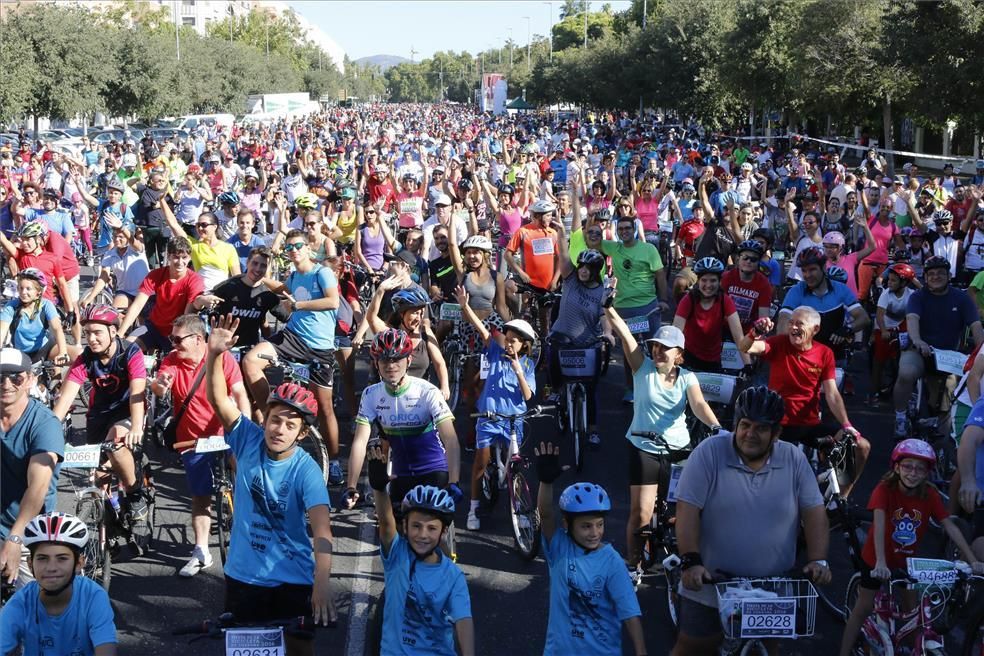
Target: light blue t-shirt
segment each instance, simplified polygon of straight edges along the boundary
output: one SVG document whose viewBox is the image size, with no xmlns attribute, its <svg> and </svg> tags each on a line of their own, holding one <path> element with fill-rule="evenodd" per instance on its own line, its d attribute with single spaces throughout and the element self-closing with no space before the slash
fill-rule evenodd
<svg viewBox="0 0 984 656">
<path fill-rule="evenodd" d="M 25 211 L 24 219 L 25 223 L 35 221 L 43 220 L 47 225 L 51 232 L 55 232 L 68 239 L 74 231 L 74 225 L 70 213 L 56 209 L 49 212 L 30 208 Z"/>
<path fill-rule="evenodd" d="M 49 300 L 42 299 L 39 311 L 32 317 L 22 312 L 11 341 L 12 346 L 17 349 L 29 354 L 36 352 L 44 346 L 47 336 L 46 325 L 50 326 L 52 321 L 59 316 L 55 307 Z M 12 299 L 6 303 L 0 312 L 0 322 L 11 324 L 17 311 L 21 306 L 20 299 Z"/>
<path fill-rule="evenodd" d="M 64 612 L 58 616 L 49 616 L 40 600 L 40 588 L 37 582 L 33 581 L 13 595 L 0 612 L 0 653 L 6 654 L 20 645 L 23 649 L 23 656 L 63 655 L 68 656 L 92 656 L 96 646 L 117 642 L 114 618 L 108 595 L 100 585 L 91 579 L 78 575 L 74 577 L 72 598 Z"/>
<path fill-rule="evenodd" d="M 297 335 L 311 348 L 321 350 L 334 350 L 337 315 L 337 309 L 319 311 L 297 310 L 292 313 L 285 328 Z M 314 300 L 324 298 L 328 289 L 337 289 L 338 283 L 333 272 L 327 267 L 317 265 L 306 273 L 292 272 L 286 282 L 287 288 L 296 301 Z"/>
<path fill-rule="evenodd" d="M 975 404 L 971 411 L 965 424 L 966 427 L 971 425 L 984 428 L 984 396 L 981 396 Z M 979 489 L 984 490 L 984 440 L 979 445 L 977 449 L 975 467 L 976 481 Z"/>
<path fill-rule="evenodd" d="M 656 368 L 651 358 L 645 357 L 641 366 L 633 375 L 633 389 L 634 397 L 632 421 L 626 435 L 627 439 L 639 449 L 651 453 L 659 453 L 665 451 L 651 440 L 631 435 L 633 431 L 657 432 L 672 448 L 684 448 L 690 444 L 690 436 L 686 426 L 685 411 L 687 403 L 687 388 L 693 385 L 699 385 L 696 376 L 688 370 L 681 368 L 672 388 L 666 388 L 659 382 Z"/>
<path fill-rule="evenodd" d="M 591 552 L 586 552 L 571 539 L 566 530 L 558 529 L 548 543 L 546 537 L 541 537 L 550 577 L 550 601 L 547 634 L 544 656 L 567 656 L 573 654 L 591 654 L 595 656 L 622 656 L 621 640 L 622 621 L 641 615 L 638 600 L 622 558 L 609 543 Z"/>
<path fill-rule="evenodd" d="M 471 617 L 470 599 L 464 575 L 460 568 L 438 550 L 440 561 L 430 564 L 419 561 L 405 540 L 398 534 L 391 543 L 388 555 L 380 549 L 384 570 L 386 596 L 385 600 L 381 650 L 382 654 L 415 654 L 433 656 L 455 656 L 454 623 Z"/>
<path fill-rule="evenodd" d="M 801 281 L 789 289 L 783 301 L 782 308 L 793 310 L 798 307 L 804 305 L 814 309 L 821 314 L 840 308 L 850 309 L 858 304 L 857 296 L 846 285 L 837 281 L 827 281 L 828 290 L 826 294 L 819 296 L 808 288 L 805 282 Z"/>
<path fill-rule="evenodd" d="M 115 206 L 111 205 L 106 199 L 100 201 L 95 213 L 99 224 L 99 237 L 94 247 L 104 249 L 111 245 L 112 241 L 112 230 L 108 225 L 105 217 L 106 213 L 111 213 L 116 215 L 131 234 L 135 231 L 134 218 L 132 210 L 127 204 L 121 203 Z"/>
<path fill-rule="evenodd" d="M 57 481 L 64 454 L 65 441 L 62 426 L 51 410 L 35 399 L 31 398 L 24 412 L 7 432 L 0 430 L 3 456 L 0 460 L 0 540 L 5 540 L 20 511 L 20 503 L 28 485 L 28 469 L 30 459 L 37 455 L 50 452 L 56 454 L 58 463 L 55 467 L 44 502 L 44 513 L 56 510 L 57 490 Z"/>
<path fill-rule="evenodd" d="M 262 428 L 242 415 L 225 437 L 237 460 L 234 500 L 235 509 L 229 554 L 225 567 L 225 574 L 241 582 L 259 586 L 271 587 L 285 583 L 311 586 L 314 579 L 314 560 L 312 544 L 307 532 L 305 510 L 318 505 L 330 505 L 329 497 L 320 469 L 308 453 L 298 446 L 287 460 L 275 461 L 267 457 Z"/>
<path fill-rule="evenodd" d="M 493 411 L 504 414 L 520 414 L 528 409 L 522 393 L 519 381 L 504 350 L 494 339 L 490 339 L 485 355 L 489 365 L 488 375 L 477 405 L 479 412 Z M 508 421 L 491 421 L 480 417 L 476 425 L 476 432 L 480 435 L 498 436 L 508 440 L 510 433 Z M 535 364 L 528 356 L 521 356 L 520 360 L 527 383 L 534 397 L 536 393 Z M 517 440 L 522 444 L 523 436 L 523 421 L 516 421 Z"/>
</svg>

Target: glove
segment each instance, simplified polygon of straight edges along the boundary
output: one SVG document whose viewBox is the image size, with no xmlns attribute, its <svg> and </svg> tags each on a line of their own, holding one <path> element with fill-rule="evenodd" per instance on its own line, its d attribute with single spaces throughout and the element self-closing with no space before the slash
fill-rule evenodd
<svg viewBox="0 0 984 656">
<path fill-rule="evenodd" d="M 768 331 L 767 327 L 768 321 L 766 318 L 759 318 L 753 323 L 752 330 L 756 337 L 760 337 L 766 334 Z"/>
<path fill-rule="evenodd" d="M 563 470 L 560 464 L 558 455 L 551 453 L 544 453 L 536 456 L 536 469 L 538 478 L 541 483 L 552 484 L 561 474 Z"/>
<path fill-rule="evenodd" d="M 463 497 L 463 493 L 458 484 L 456 483 L 450 483 L 446 488 L 447 492 L 454 502 L 456 506 L 460 502 Z"/>
<path fill-rule="evenodd" d="M 370 486 L 374 491 L 385 491 L 389 480 L 386 462 L 381 460 L 371 459 L 368 463 L 368 475 Z"/>
</svg>

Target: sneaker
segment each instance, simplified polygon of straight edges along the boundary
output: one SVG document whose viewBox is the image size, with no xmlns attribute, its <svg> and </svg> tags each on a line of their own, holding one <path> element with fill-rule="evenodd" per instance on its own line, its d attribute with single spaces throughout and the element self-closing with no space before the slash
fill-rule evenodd
<svg viewBox="0 0 984 656">
<path fill-rule="evenodd" d="M 340 463 L 338 460 L 331 460 L 329 463 L 329 469 L 328 484 L 331 486 L 338 486 L 344 481 L 344 477 Z"/>
<path fill-rule="evenodd" d="M 191 557 L 187 563 L 179 570 L 179 576 L 187 578 L 193 577 L 200 571 L 211 567 L 213 561 L 210 553 L 203 551 L 197 544 L 194 549 Z"/>
<path fill-rule="evenodd" d="M 634 401 L 634 397 L 632 389 L 626 391 L 623 397 L 622 402 L 626 404 L 632 404 Z"/>
<path fill-rule="evenodd" d="M 908 417 L 903 413 L 896 413 L 895 425 L 894 430 L 894 435 L 896 439 L 903 439 L 910 433 Z"/>
<path fill-rule="evenodd" d="M 149 512 L 149 508 L 142 494 L 136 494 L 132 496 L 127 495 L 127 502 L 129 506 L 129 514 L 131 522 L 135 523 L 147 523 Z"/>
<path fill-rule="evenodd" d="M 628 571 L 630 579 L 634 589 L 638 589 L 642 581 L 642 570 L 638 567 L 633 567 L 627 566 Z"/>
<path fill-rule="evenodd" d="M 601 440 L 600 435 L 596 432 L 592 432 L 588 437 L 588 442 L 590 450 L 596 451 L 600 449 L 601 445 Z"/>
<path fill-rule="evenodd" d="M 478 531 L 480 528 L 480 520 L 474 512 L 469 512 L 466 522 L 466 529 L 470 531 Z"/>
</svg>

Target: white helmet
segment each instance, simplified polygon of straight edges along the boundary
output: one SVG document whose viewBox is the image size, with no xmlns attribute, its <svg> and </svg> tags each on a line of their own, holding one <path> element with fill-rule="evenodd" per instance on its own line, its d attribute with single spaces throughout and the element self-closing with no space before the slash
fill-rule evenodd
<svg viewBox="0 0 984 656">
<path fill-rule="evenodd" d="M 526 339 L 532 342 L 537 340 L 537 334 L 531 325 L 527 321 L 520 319 L 514 319 L 504 324 L 503 329 L 510 329 L 522 335 Z"/>
<path fill-rule="evenodd" d="M 462 242 L 459 248 L 463 251 L 467 249 L 478 249 L 487 252 L 491 252 L 493 246 L 491 241 L 483 235 L 472 235 Z"/>
<path fill-rule="evenodd" d="M 28 547 L 38 544 L 49 543 L 61 543 L 82 551 L 88 541 L 88 530 L 85 524 L 75 516 L 59 512 L 52 512 L 46 514 L 38 515 L 29 521 L 24 530 L 23 544 Z"/>
<path fill-rule="evenodd" d="M 535 202 L 530 208 L 530 212 L 536 214 L 543 214 L 553 212 L 557 209 L 555 204 L 548 200 L 541 199 Z"/>
<path fill-rule="evenodd" d="M 131 153 L 123 154 L 121 166 L 125 168 L 131 168 L 137 166 L 137 158 L 135 154 Z"/>
</svg>

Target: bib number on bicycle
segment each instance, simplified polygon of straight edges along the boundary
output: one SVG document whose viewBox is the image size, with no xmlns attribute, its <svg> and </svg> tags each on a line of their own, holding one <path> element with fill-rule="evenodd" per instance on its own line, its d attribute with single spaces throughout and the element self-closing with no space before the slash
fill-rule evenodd
<svg viewBox="0 0 984 656">
<path fill-rule="evenodd" d="M 697 372 L 696 375 L 701 390 L 707 402 L 725 405 L 731 405 L 736 383 L 736 378 L 732 376 L 702 372 Z"/>
<path fill-rule="evenodd" d="M 462 317 L 462 309 L 460 304 L 445 302 L 441 304 L 440 313 L 440 319 L 443 321 L 459 321 Z"/>
<path fill-rule="evenodd" d="M 739 370 L 743 369 L 744 365 L 736 345 L 732 342 L 726 342 L 722 344 L 721 365 L 724 370 Z"/>
<path fill-rule="evenodd" d="M 626 324 L 630 333 L 634 335 L 648 334 L 650 330 L 650 322 L 648 316 L 644 316 L 640 317 L 636 317 L 626 320 Z"/>
<path fill-rule="evenodd" d="M 676 492 L 682 472 L 685 467 L 681 464 L 672 464 L 671 467 L 670 478 L 667 490 L 667 502 L 676 504 L 677 500 Z"/>
<path fill-rule="evenodd" d="M 226 450 L 230 448 L 221 435 L 216 435 L 198 439 L 195 446 L 195 453 L 206 453 Z"/>
<path fill-rule="evenodd" d="M 310 381 L 310 371 L 309 367 L 302 365 L 292 365 L 292 369 L 295 376 L 302 382 L 306 384 Z"/>
<path fill-rule="evenodd" d="M 559 359 L 562 376 L 570 377 L 588 377 L 593 376 L 596 370 L 596 358 L 597 354 L 595 349 L 572 349 L 559 351 Z"/>
<path fill-rule="evenodd" d="M 741 605 L 741 638 L 795 638 L 796 600 L 761 601 L 757 600 L 742 600 Z"/>
<path fill-rule="evenodd" d="M 937 370 L 946 373 L 958 376 L 962 376 L 964 372 L 963 367 L 967 360 L 967 356 L 957 351 L 934 349 L 933 353 Z"/>
<path fill-rule="evenodd" d="M 227 629 L 225 635 L 225 656 L 285 656 L 285 647 L 283 630 L 279 628 L 273 629 Z"/>
<path fill-rule="evenodd" d="M 907 570 L 910 577 L 916 579 L 918 588 L 924 588 L 929 585 L 937 585 L 945 587 L 952 587 L 956 581 L 957 572 L 951 561 L 925 558 L 907 558 Z"/>
<path fill-rule="evenodd" d="M 490 364 L 486 354 L 483 352 L 480 357 L 480 380 L 486 380 L 489 374 Z"/>
<path fill-rule="evenodd" d="M 101 449 L 101 444 L 77 446 L 65 445 L 64 459 L 62 463 L 62 468 L 68 468 L 91 469 L 98 467 L 100 459 Z"/>
</svg>

